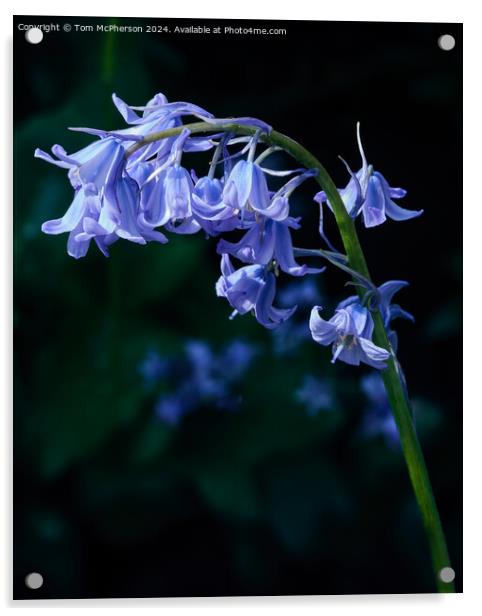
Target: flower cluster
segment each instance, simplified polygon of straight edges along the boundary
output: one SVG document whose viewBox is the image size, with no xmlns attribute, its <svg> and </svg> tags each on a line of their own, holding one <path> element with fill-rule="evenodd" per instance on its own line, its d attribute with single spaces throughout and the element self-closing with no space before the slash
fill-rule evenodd
<svg viewBox="0 0 482 616">
<path fill-rule="evenodd" d="M 206 342 L 199 340 L 191 340 L 185 344 L 183 354 L 179 357 L 161 357 L 156 351 L 150 351 L 141 363 L 139 370 L 148 385 L 157 387 L 162 384 L 167 389 L 158 398 L 154 408 L 157 418 L 169 425 L 178 425 L 184 416 L 204 407 L 213 409 L 233 411 L 240 407 L 241 398 L 237 391 L 238 384 L 249 368 L 252 361 L 257 354 L 256 346 L 241 340 L 233 340 L 216 354 Z"/>
<path fill-rule="evenodd" d="M 294 277 L 323 272 L 324 267 L 311 267 L 296 261 L 292 235 L 300 227 L 301 219 L 293 214 L 290 196 L 304 182 L 317 175 L 317 170 L 303 168 L 276 170 L 266 165 L 266 160 L 280 148 L 269 144 L 270 126 L 260 120 L 248 117 L 219 119 L 197 105 L 185 102 L 169 103 L 163 94 L 157 94 L 143 107 L 131 107 L 114 94 L 113 101 L 127 126 L 118 130 L 72 128 L 95 137 L 95 141 L 70 155 L 59 144 L 52 147 L 52 155 L 37 148 L 35 156 L 66 170 L 74 193 L 73 201 L 62 218 L 46 221 L 41 228 L 47 234 L 68 233 L 67 252 L 75 258 L 86 256 L 92 239 L 104 255 L 109 256 L 109 246 L 121 238 L 139 244 L 150 242 L 167 243 L 170 233 L 187 235 L 202 232 L 209 238 L 236 232 L 235 241 L 220 236 L 216 247 L 221 260 L 221 274 L 215 286 L 217 295 L 227 300 L 232 308 L 231 317 L 250 313 L 267 329 L 277 328 L 294 314 L 297 305 L 281 307 L 275 305 L 277 280 L 281 273 Z M 385 366 L 390 353 L 372 342 L 374 325 L 370 309 L 353 297 L 338 306 L 334 316 L 328 322 L 320 318 L 317 306 L 313 308 L 310 321 L 311 335 L 317 343 L 333 345 L 334 358 L 356 365 L 363 362 L 380 369 Z M 392 200 L 405 196 L 404 189 L 390 187 L 384 177 L 367 163 L 358 132 L 362 168 L 355 175 L 347 166 L 351 179 L 340 194 L 350 217 L 362 214 L 366 226 L 379 225 L 388 218 L 404 220 L 421 214 L 400 208 Z M 377 296 L 386 326 L 395 344 L 395 334 L 388 328 L 394 316 L 411 317 L 399 308 L 390 305 L 391 295 L 405 283 L 391 282 L 379 288 Z M 211 151 L 211 160 L 203 175 L 182 165 L 185 152 Z M 320 204 L 320 236 L 324 239 L 322 210 L 324 202 L 332 206 L 322 191 L 314 196 Z M 197 125 L 182 124 L 186 117 L 202 119 L 202 134 L 196 131 Z M 237 136 L 231 131 L 234 124 L 243 125 L 246 136 Z M 272 176 L 278 179 L 278 186 L 272 187 Z"/>
</svg>

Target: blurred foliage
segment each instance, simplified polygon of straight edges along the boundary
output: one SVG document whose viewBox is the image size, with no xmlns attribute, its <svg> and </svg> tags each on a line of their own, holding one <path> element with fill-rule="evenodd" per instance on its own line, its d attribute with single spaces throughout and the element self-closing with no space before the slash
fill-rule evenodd
<svg viewBox="0 0 482 616">
<path fill-rule="evenodd" d="M 229 321 L 229 307 L 213 293 L 219 267 L 214 241 L 198 237 L 172 237 L 168 246 L 115 244 L 109 261 L 92 248 L 86 259 L 76 262 L 66 255 L 64 236 L 48 237 L 39 232 L 42 221 L 62 215 L 73 195 L 63 172 L 33 158 L 34 148 L 60 143 L 70 152 L 86 145 L 88 137 L 66 131 L 66 126 L 122 127 L 109 98 L 112 90 L 132 104 L 141 104 L 160 90 L 172 100 L 194 101 L 220 115 L 257 115 L 304 143 L 324 161 L 341 184 L 346 180 L 335 156 L 340 152 L 355 166 L 354 122 L 361 118 L 367 154 L 392 182 L 409 188 L 408 207 L 427 211 L 418 222 L 361 233 L 377 280 L 407 278 L 412 283 L 399 302 L 418 317 L 417 325 L 399 324 L 400 352 L 413 396 L 417 423 L 440 504 L 461 591 L 460 220 L 447 212 L 460 212 L 460 53 L 444 54 L 435 47 L 440 25 L 342 24 L 291 22 L 288 39 L 250 39 L 248 47 L 232 37 L 220 39 L 62 33 L 46 36 L 41 46 L 28 45 L 15 30 L 15 465 L 15 596 L 33 597 L 22 582 L 27 572 L 40 571 L 46 580 L 37 597 L 68 597 L 323 593 L 426 592 L 434 590 L 425 540 L 400 451 L 387 445 L 382 436 L 367 441 L 359 434 L 365 401 L 358 382 L 365 370 L 329 364 L 330 351 L 305 342 L 294 355 L 275 353 L 272 336 L 248 316 Z M 253 342 L 260 350 L 242 384 L 242 408 L 230 414 L 203 408 L 173 427 L 159 421 L 152 410 L 159 391 L 145 386 L 138 367 L 152 347 L 165 357 L 179 354 L 187 339 L 203 339 L 215 347 L 235 338 Z M 294 395 L 308 373 L 328 380 L 335 393 L 334 407 L 310 416 Z M 316 243 L 316 212 L 310 207 L 313 187 L 302 188 L 297 205 L 307 216 L 296 243 Z M 318 283 L 328 310 L 342 296 L 345 278 L 330 270 Z M 308 117 L 323 112 L 316 133 L 305 123 Z M 439 176 L 450 164 L 454 181 L 448 187 Z M 323 45 L 313 54 L 313 35 Z"/>
</svg>

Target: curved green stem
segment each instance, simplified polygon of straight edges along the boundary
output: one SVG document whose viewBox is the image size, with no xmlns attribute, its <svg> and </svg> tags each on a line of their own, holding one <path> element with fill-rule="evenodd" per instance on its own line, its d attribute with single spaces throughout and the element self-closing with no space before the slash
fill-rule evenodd
<svg viewBox="0 0 482 616">
<path fill-rule="evenodd" d="M 391 355 L 386 368 L 381 373 L 399 433 L 402 448 L 414 492 L 422 517 L 430 549 L 437 588 L 438 592 L 455 592 L 453 583 L 446 583 L 441 580 L 440 573 L 443 568 L 450 567 L 450 562 L 444 534 L 424 458 L 415 430 L 400 371 L 398 361 L 389 341 L 380 312 L 377 310 L 372 312 L 374 323 L 374 343 L 390 351 Z M 345 206 L 332 179 L 321 163 L 307 150 L 300 144 L 283 134 L 273 130 L 268 134 L 262 134 L 259 139 L 269 145 L 282 148 L 307 169 L 316 169 L 318 173 L 315 179 L 324 191 L 332 207 L 346 253 L 349 267 L 371 282 L 370 273 L 359 241 L 354 222 L 347 213 Z M 186 128 L 195 133 L 231 132 L 238 135 L 254 135 L 259 129 L 234 123 L 213 124 L 208 122 L 196 122 L 149 135 L 143 141 L 136 144 L 127 152 L 128 156 L 148 143 L 177 135 Z"/>
</svg>

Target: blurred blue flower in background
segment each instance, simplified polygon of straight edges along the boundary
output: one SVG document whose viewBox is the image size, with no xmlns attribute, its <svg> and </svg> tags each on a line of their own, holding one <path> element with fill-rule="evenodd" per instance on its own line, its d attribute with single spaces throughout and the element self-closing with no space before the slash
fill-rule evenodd
<svg viewBox="0 0 482 616">
<path fill-rule="evenodd" d="M 238 409 L 242 401 L 238 388 L 240 382 L 258 353 L 256 346 L 242 340 L 231 340 L 217 354 L 204 340 L 191 340 L 185 343 L 182 356 L 164 357 L 151 349 L 138 367 L 145 381 L 150 387 L 159 385 L 167 390 L 160 395 L 154 407 L 155 415 L 168 425 L 177 425 L 185 415 L 204 407 L 215 409 L 233 411 Z"/>
<path fill-rule="evenodd" d="M 321 303 L 322 298 L 315 279 L 311 278 L 305 278 L 291 282 L 280 291 L 278 297 L 279 303 L 283 309 L 291 305 L 297 305 L 297 310 L 291 318 L 283 323 L 277 328 L 272 330 L 272 341 L 275 354 L 282 355 L 293 353 L 299 348 L 300 344 L 311 340 L 311 333 L 307 322 L 312 306 Z"/>
<path fill-rule="evenodd" d="M 157 351 L 151 349 L 146 355 L 139 365 L 139 372 L 147 383 L 152 383 L 166 376 L 167 376 L 169 368 L 169 360 L 161 357 Z"/>
<path fill-rule="evenodd" d="M 333 410 L 334 400 L 334 395 L 331 383 L 324 379 L 318 378 L 308 374 L 304 378 L 301 386 L 295 392 L 295 399 L 305 406 L 308 415 L 313 416 L 317 415 L 321 410 L 328 411 Z"/>
<path fill-rule="evenodd" d="M 362 434 L 367 437 L 383 436 L 388 445 L 392 447 L 400 444 L 399 433 L 390 406 L 383 381 L 379 373 L 373 372 L 366 375 L 361 379 L 360 384 L 361 388 L 367 399 L 368 403 L 364 408 L 361 429 Z"/>
</svg>

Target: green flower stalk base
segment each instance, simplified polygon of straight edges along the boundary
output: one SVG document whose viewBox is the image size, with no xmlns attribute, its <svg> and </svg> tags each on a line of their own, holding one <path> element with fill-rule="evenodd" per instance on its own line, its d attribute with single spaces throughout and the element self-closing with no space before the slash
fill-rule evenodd
<svg viewBox="0 0 482 616">
<path fill-rule="evenodd" d="M 455 592 L 454 583 L 441 580 L 441 571 L 451 565 L 441 522 L 423 455 L 416 433 L 399 363 L 389 341 L 381 313 L 376 308 L 372 313 L 374 324 L 374 343 L 390 352 L 390 356 L 387 366 L 381 373 L 400 437 L 402 449 L 415 495 L 421 514 L 430 549 L 437 590 L 441 592 Z M 258 139 L 269 145 L 278 147 L 284 150 L 307 169 L 313 169 L 319 171 L 315 178 L 325 193 L 332 207 L 347 256 L 347 265 L 358 274 L 371 281 L 369 270 L 357 234 L 354 222 L 349 215 L 333 181 L 321 163 L 301 145 L 287 136 L 273 130 L 269 134 L 261 133 Z M 224 123 L 197 122 L 151 134 L 135 145 L 127 152 L 128 156 L 149 143 L 180 134 L 183 130 L 188 129 L 193 134 L 199 133 L 228 132 L 243 136 L 256 134 L 260 130 L 252 126 L 232 123 L 228 120 Z M 364 290 L 359 289 L 360 298 Z"/>
</svg>

